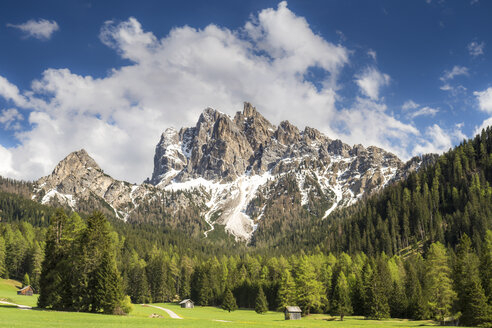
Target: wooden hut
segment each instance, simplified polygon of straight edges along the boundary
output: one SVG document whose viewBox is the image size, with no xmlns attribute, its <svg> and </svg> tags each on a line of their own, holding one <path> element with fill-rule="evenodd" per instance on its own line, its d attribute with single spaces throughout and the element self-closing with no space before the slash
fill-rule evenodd
<svg viewBox="0 0 492 328">
<path fill-rule="evenodd" d="M 31 286 L 27 286 L 17 291 L 17 293 L 18 295 L 33 296 L 34 291 L 33 290 Z"/>
<path fill-rule="evenodd" d="M 300 320 L 302 311 L 301 310 L 298 306 L 286 306 L 285 310 L 284 311 L 285 316 L 285 320 Z"/>
<path fill-rule="evenodd" d="M 192 300 L 188 299 L 185 299 L 179 303 L 181 306 L 181 308 L 194 308 L 194 302 Z"/>
</svg>

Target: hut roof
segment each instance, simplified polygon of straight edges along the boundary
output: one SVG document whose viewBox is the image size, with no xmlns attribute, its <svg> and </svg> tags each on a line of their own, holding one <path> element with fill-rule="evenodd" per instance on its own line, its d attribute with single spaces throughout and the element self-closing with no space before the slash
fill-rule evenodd
<svg viewBox="0 0 492 328">
<path fill-rule="evenodd" d="M 33 288 L 29 285 L 27 286 L 26 286 L 19 290 L 20 291 L 29 290 L 27 289 L 31 289 Z"/>
<path fill-rule="evenodd" d="M 182 300 L 179 304 L 183 304 L 189 302 L 193 303 L 194 302 L 190 299 L 186 299 Z"/>
<path fill-rule="evenodd" d="M 300 313 L 303 311 L 297 306 L 286 306 L 286 311 L 290 312 L 291 313 Z"/>
</svg>

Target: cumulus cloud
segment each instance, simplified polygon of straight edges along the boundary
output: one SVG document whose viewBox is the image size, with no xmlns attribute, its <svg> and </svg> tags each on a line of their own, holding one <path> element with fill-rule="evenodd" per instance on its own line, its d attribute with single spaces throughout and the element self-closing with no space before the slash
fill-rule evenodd
<svg viewBox="0 0 492 328">
<path fill-rule="evenodd" d="M 19 130 L 20 129 L 20 125 L 18 121 L 23 120 L 23 116 L 14 108 L 9 108 L 11 109 L 6 109 L 1 111 L 0 114 L 0 123 L 3 125 L 5 129 L 9 130 L 11 129 L 15 130 Z"/>
<path fill-rule="evenodd" d="M 41 40 L 46 40 L 50 39 L 52 35 L 55 31 L 59 30 L 59 27 L 56 21 L 51 21 L 44 19 L 39 19 L 37 20 L 30 20 L 22 24 L 7 24 L 8 27 L 12 27 L 20 30 L 28 37 L 32 37 Z"/>
<path fill-rule="evenodd" d="M 474 134 L 475 135 L 479 134 L 484 129 L 490 126 L 492 126 L 492 117 L 489 118 L 485 120 L 484 120 L 480 126 L 475 127 Z"/>
<path fill-rule="evenodd" d="M 470 43 L 469 43 L 467 47 L 468 50 L 470 55 L 474 57 L 476 57 L 484 54 L 484 50 L 485 44 L 484 42 L 477 43 L 479 42 L 474 41 Z"/>
<path fill-rule="evenodd" d="M 379 100 L 379 95 L 380 89 L 381 87 L 389 85 L 390 80 L 390 76 L 386 74 L 380 73 L 377 69 L 373 67 L 369 67 L 361 74 L 356 76 L 356 82 L 360 89 L 362 93 L 368 97 L 373 100 Z"/>
<path fill-rule="evenodd" d="M 489 87 L 489 88 L 483 91 L 478 91 L 474 92 L 475 97 L 476 96 L 479 103 L 479 107 L 482 111 L 490 113 L 492 113 L 492 87 Z"/>
<path fill-rule="evenodd" d="M 13 148 L 0 148 L 2 159 L 0 174 L 19 178 L 36 179 L 51 172 L 56 163 L 72 151 L 85 148 L 107 173 L 117 178 L 139 183 L 152 173 L 154 147 L 162 132 L 169 126 L 180 127 L 195 124 L 200 113 L 205 107 L 210 106 L 231 115 L 242 108 L 242 101 L 250 101 L 275 125 L 286 118 L 301 128 L 305 125 L 316 127 L 333 138 L 340 138 L 346 142 L 385 147 L 405 158 L 411 137 L 419 134 L 418 129 L 395 119 L 379 98 L 380 88 L 389 83 L 389 76 L 381 73 L 374 67 L 367 69 L 359 78 L 359 87 L 368 98 L 354 97 L 353 106 L 343 109 L 336 109 L 337 91 L 337 78 L 344 67 L 348 66 L 350 50 L 341 45 L 330 42 L 313 32 L 306 20 L 290 11 L 284 1 L 276 9 L 266 9 L 250 19 L 241 30 L 231 30 L 211 24 L 200 30 L 187 26 L 173 28 L 167 36 L 160 39 L 144 28 L 135 17 L 122 22 L 107 21 L 100 31 L 100 40 L 132 63 L 111 71 L 105 76 L 98 78 L 75 74 L 68 69 L 47 69 L 40 78 L 32 82 L 30 89 L 21 91 L 6 79 L 0 76 L 0 95 L 20 108 L 30 110 L 28 121 L 30 128 L 15 133 L 21 144 Z M 310 68 L 316 68 L 325 74 L 316 85 L 308 79 Z"/>
<path fill-rule="evenodd" d="M 448 150 L 452 147 L 453 143 L 453 139 L 455 139 L 462 136 L 462 132 L 458 129 L 454 132 L 450 134 L 450 133 L 445 132 L 439 125 L 435 124 L 426 129 L 425 135 L 429 139 L 423 141 L 414 148 L 414 153 L 420 154 L 431 153 L 440 153 L 444 152 Z"/>
</svg>

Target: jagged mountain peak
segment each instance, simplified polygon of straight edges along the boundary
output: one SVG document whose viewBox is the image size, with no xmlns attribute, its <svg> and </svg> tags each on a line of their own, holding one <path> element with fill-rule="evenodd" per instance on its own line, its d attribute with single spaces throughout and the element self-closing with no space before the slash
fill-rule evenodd
<svg viewBox="0 0 492 328">
<path fill-rule="evenodd" d="M 212 233 L 216 225 L 222 225 L 239 240 L 251 240 L 258 228 L 263 234 L 274 221 L 285 220 L 293 213 L 306 217 L 326 218 L 334 209 L 353 203 L 365 195 L 379 190 L 392 181 L 405 175 L 406 166 L 394 155 L 378 147 L 350 146 L 337 139 L 333 140 L 314 128 L 306 127 L 302 130 L 287 121 L 282 121 L 277 127 L 268 121 L 252 104 L 245 102 L 242 111 L 237 111 L 233 118 L 212 108 L 206 108 L 200 115 L 195 125 L 191 127 L 165 129 L 156 145 L 152 178 L 139 186 L 116 180 L 105 174 L 84 149 L 72 153 L 59 163 L 51 175 L 37 181 L 34 197 L 43 202 L 58 201 L 67 203 L 76 210 L 85 199 L 94 204 L 94 199 L 113 209 L 116 216 L 126 220 L 138 220 L 150 212 L 157 221 L 166 219 L 160 216 L 165 213 L 169 217 L 188 209 L 206 236 Z M 408 169 L 418 167 L 420 162 L 416 160 Z"/>
</svg>

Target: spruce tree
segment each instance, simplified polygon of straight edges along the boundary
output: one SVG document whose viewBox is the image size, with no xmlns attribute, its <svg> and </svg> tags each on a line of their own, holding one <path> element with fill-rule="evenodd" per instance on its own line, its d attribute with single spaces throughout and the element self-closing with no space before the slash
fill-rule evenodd
<svg viewBox="0 0 492 328">
<path fill-rule="evenodd" d="M 63 265 L 67 246 L 64 242 L 65 238 L 66 228 L 68 218 L 63 210 L 58 210 L 52 218 L 46 235 L 45 258 L 42 265 L 42 270 L 40 280 L 40 295 L 38 299 L 38 306 L 44 308 L 63 309 L 63 293 L 64 279 L 68 270 Z"/>
<path fill-rule="evenodd" d="M 258 289 L 258 291 L 255 303 L 255 311 L 260 314 L 264 313 L 268 311 L 268 303 L 262 287 L 260 286 Z"/>
<path fill-rule="evenodd" d="M 434 318 L 444 325 L 445 319 L 447 317 L 451 314 L 450 310 L 456 297 L 456 294 L 452 287 L 451 270 L 448 264 L 448 258 L 446 254 L 446 250 L 441 243 L 438 242 L 431 245 L 426 262 L 426 293 L 428 296 L 428 302 L 430 310 Z"/>
<path fill-rule="evenodd" d="M 229 288 L 226 288 L 226 289 L 223 296 L 222 309 L 229 311 L 227 312 L 235 311 L 237 308 L 236 300 L 232 292 Z"/>
<path fill-rule="evenodd" d="M 6 259 L 6 251 L 5 242 L 4 238 L 0 235 L 0 278 L 6 278 L 7 269 L 6 266 L 5 257 Z"/>
<path fill-rule="evenodd" d="M 388 302 L 390 307 L 390 311 L 391 317 L 396 318 L 403 318 L 406 316 L 407 304 L 408 304 L 404 290 L 402 285 L 394 280 L 392 289 L 388 299 Z"/>
<path fill-rule="evenodd" d="M 383 278 L 389 276 L 389 273 L 384 272 L 383 261 L 379 259 L 375 269 L 372 274 L 369 287 L 367 291 L 367 300 L 368 310 L 367 317 L 373 319 L 379 320 L 390 316 L 390 312 L 387 295 L 387 287 L 384 283 Z"/>
<path fill-rule="evenodd" d="M 458 305 L 462 315 L 459 322 L 465 325 L 477 325 L 483 322 L 488 313 L 488 308 L 483 288 L 481 282 L 478 269 L 479 265 L 479 261 L 477 256 L 473 252 L 470 239 L 465 233 L 459 243 L 456 256 L 455 273 L 455 278 L 456 290 L 458 294 Z"/>
</svg>

